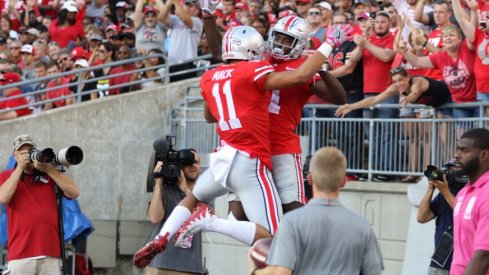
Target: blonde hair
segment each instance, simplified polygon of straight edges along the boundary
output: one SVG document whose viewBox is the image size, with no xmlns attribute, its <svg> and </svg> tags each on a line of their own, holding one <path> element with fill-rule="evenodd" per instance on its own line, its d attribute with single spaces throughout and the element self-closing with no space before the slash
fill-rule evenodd
<svg viewBox="0 0 489 275">
<path fill-rule="evenodd" d="M 318 190 L 328 193 L 338 191 L 346 175 L 346 167 L 347 163 L 344 154 L 338 149 L 334 147 L 324 147 L 315 152 L 311 160 L 310 169 L 310 173 L 314 184 Z"/>
<path fill-rule="evenodd" d="M 445 34 L 453 33 L 457 34 L 457 36 L 461 38 L 463 37 L 462 34 L 461 30 L 456 26 L 454 25 L 450 25 L 445 27 L 444 27 L 442 31 L 442 35 L 447 35 Z"/>
</svg>

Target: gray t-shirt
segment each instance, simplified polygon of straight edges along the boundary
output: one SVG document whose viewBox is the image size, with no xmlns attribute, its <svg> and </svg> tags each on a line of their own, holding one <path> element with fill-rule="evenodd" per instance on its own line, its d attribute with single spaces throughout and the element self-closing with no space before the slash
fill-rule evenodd
<svg viewBox="0 0 489 275">
<path fill-rule="evenodd" d="M 283 217 L 273 241 L 267 261 L 269 265 L 281 266 L 293 270 L 294 275 L 326 274 L 345 275 L 359 274 L 366 275 L 379 275 L 383 267 L 382 256 L 374 233 L 367 221 L 344 207 L 337 199 L 322 199 L 314 198 L 305 206 L 288 213 Z"/>
<path fill-rule="evenodd" d="M 159 49 L 164 51 L 164 42 L 166 37 L 166 33 L 167 29 L 163 23 L 159 22 L 152 28 L 147 27 L 144 22 L 136 29 L 136 49 L 144 48 L 148 51 L 155 49 Z"/>
<path fill-rule="evenodd" d="M 192 17 L 193 24 L 192 28 L 187 27 L 179 17 L 171 14 L 170 19 L 169 27 L 171 31 L 170 34 L 170 38 L 168 54 L 168 59 L 170 64 L 178 63 L 185 60 L 192 59 L 196 58 L 198 55 L 197 51 L 199 42 L 203 31 L 203 23 L 201 19 L 196 17 Z"/>
<path fill-rule="evenodd" d="M 189 272 L 201 274 L 207 274 L 207 269 L 203 266 L 202 259 L 202 237 L 200 232 L 193 236 L 191 248 L 186 249 L 173 246 L 173 239 L 170 240 L 165 250 L 153 259 L 150 264 L 151 267 L 171 270 L 183 272 Z M 163 220 L 160 224 L 156 224 L 153 229 L 150 239 L 153 239 L 160 231 L 163 225 L 173 210 L 184 197 L 185 199 L 185 194 L 179 190 L 177 186 L 171 186 L 163 183 L 163 192 L 164 200 L 163 200 L 165 212 Z"/>
</svg>

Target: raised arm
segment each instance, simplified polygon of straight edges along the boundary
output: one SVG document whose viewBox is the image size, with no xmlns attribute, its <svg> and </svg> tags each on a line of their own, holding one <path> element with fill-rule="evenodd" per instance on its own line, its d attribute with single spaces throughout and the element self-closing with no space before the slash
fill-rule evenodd
<svg viewBox="0 0 489 275">
<path fill-rule="evenodd" d="M 154 186 L 153 195 L 148 208 L 148 215 L 150 220 L 153 224 L 157 224 L 162 221 L 164 217 L 165 211 L 163 204 L 163 179 L 160 177 L 154 179 Z M 154 169 L 154 172 L 161 172 L 163 162 L 158 161 Z"/>
<path fill-rule="evenodd" d="M 454 15 L 467 40 L 469 41 L 473 41 L 475 37 L 475 28 L 473 24 L 467 19 L 464 9 L 462 7 L 460 0 L 452 0 Z"/>
<path fill-rule="evenodd" d="M 183 6 L 180 2 L 179 0 L 170 0 L 172 1 L 174 6 L 175 6 L 175 16 L 176 14 L 188 28 L 192 28 L 193 27 L 193 23 L 192 18 L 188 13 L 188 12 L 184 10 Z"/>
<path fill-rule="evenodd" d="M 377 58 L 383 62 L 389 62 L 393 60 L 395 53 L 392 49 L 382 48 L 374 45 L 367 41 L 365 45 L 365 49 L 369 51 Z"/>
<path fill-rule="evenodd" d="M 435 216 L 431 210 L 430 205 L 434 192 L 435 188 L 434 184 L 430 180 L 429 184 L 428 189 L 425 194 L 420 203 L 418 210 L 417 217 L 417 221 L 420 223 L 425 223 L 431 221 Z"/>
<path fill-rule="evenodd" d="M 143 11 L 145 0 L 137 0 L 136 7 L 135 5 L 134 20 L 134 26 L 136 30 L 142 23 L 143 21 Z"/>
<path fill-rule="evenodd" d="M 416 21 L 424 24 L 427 25 L 429 24 L 429 17 L 428 15 L 424 13 L 425 1 L 426 0 L 418 0 L 414 13 L 413 18 Z"/>
<path fill-rule="evenodd" d="M 217 27 L 216 20 L 215 16 L 211 14 L 203 14 L 203 25 L 204 31 L 211 53 L 214 58 L 218 60 L 222 60 L 222 36 Z"/>
<path fill-rule="evenodd" d="M 165 24 L 167 26 L 169 26 L 170 22 L 170 11 L 174 1 L 168 0 L 166 2 L 159 11 L 160 11 L 159 18 L 159 20 Z"/>
<path fill-rule="evenodd" d="M 56 184 L 62 191 L 65 197 L 71 199 L 75 198 L 79 196 L 80 192 L 79 188 L 73 179 L 60 171 L 51 163 L 41 163 L 34 160 L 34 165 L 36 169 L 45 173 L 54 180 Z"/>
<path fill-rule="evenodd" d="M 426 68 L 433 68 L 433 66 L 429 58 L 425 56 L 421 57 L 416 56 L 416 55 L 409 50 L 408 51 L 406 43 L 402 40 L 401 40 L 398 47 L 400 52 L 410 64 L 417 67 Z"/>
<path fill-rule="evenodd" d="M 293 71 L 275 72 L 268 74 L 265 84 L 265 89 L 270 90 L 282 89 L 283 88 L 302 84 L 309 80 L 315 73 L 319 71 L 324 63 L 325 63 L 333 48 L 330 44 L 324 42 L 313 55 L 306 60 L 300 67 Z"/>
</svg>

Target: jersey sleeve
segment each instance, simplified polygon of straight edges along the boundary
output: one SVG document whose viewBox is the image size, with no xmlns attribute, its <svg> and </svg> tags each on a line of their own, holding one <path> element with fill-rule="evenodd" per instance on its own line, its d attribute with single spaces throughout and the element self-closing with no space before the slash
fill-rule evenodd
<svg viewBox="0 0 489 275">
<path fill-rule="evenodd" d="M 376 238 L 374 232 L 370 229 L 369 233 L 366 240 L 367 244 L 364 252 L 361 270 L 361 275 L 377 275 L 382 273 L 380 272 L 384 269 L 383 262 L 381 252 Z"/>
<path fill-rule="evenodd" d="M 262 62 L 257 62 L 253 68 L 250 68 L 253 70 L 252 74 L 254 83 L 262 90 L 266 90 L 264 88 L 268 74 L 269 74 L 275 71 L 274 68 L 269 62 L 265 61 L 260 61 Z"/>
</svg>

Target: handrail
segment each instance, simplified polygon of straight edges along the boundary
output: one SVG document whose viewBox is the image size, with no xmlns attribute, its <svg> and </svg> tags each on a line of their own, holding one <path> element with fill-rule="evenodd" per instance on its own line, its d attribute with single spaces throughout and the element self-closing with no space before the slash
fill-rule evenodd
<svg viewBox="0 0 489 275">
<path fill-rule="evenodd" d="M 133 86 L 157 80 L 162 80 L 161 85 L 168 84 L 171 76 L 189 73 L 190 72 L 198 72 L 209 69 L 216 65 L 213 65 L 170 73 L 169 70 L 172 66 L 211 58 L 211 54 L 200 56 L 194 59 L 186 60 L 182 62 L 173 64 L 161 64 L 154 66 L 141 68 L 109 75 L 107 76 L 93 77 L 89 79 L 83 79 L 82 74 L 109 67 L 115 67 L 146 60 L 152 58 L 166 58 L 165 54 L 153 54 L 142 56 L 89 67 L 90 68 L 82 68 L 40 78 L 24 80 L 20 82 L 6 85 L 0 87 L 0 91 L 7 88 L 20 87 L 27 85 L 37 84 L 40 82 L 48 82 L 55 79 L 76 75 L 78 80 L 75 82 L 62 84 L 58 86 L 50 88 L 47 87 L 43 89 L 24 93 L 6 98 L 0 96 L 0 102 L 23 97 L 35 97 L 50 91 L 68 87 L 77 87 L 76 93 L 51 99 L 42 100 L 6 110 L 0 110 L 0 114 L 7 112 L 26 108 L 30 108 L 42 106 L 47 103 L 70 98 L 76 98 L 77 103 L 81 102 L 82 96 L 98 91 L 100 89 L 94 89 L 86 91 L 81 91 L 82 85 L 91 82 L 96 82 L 102 79 L 107 79 L 144 72 L 151 70 L 158 70 L 165 67 L 165 74 L 163 77 L 159 76 L 137 80 L 110 86 L 107 90 L 119 89 L 124 87 Z"/>
</svg>

